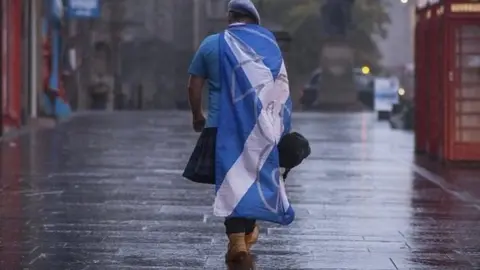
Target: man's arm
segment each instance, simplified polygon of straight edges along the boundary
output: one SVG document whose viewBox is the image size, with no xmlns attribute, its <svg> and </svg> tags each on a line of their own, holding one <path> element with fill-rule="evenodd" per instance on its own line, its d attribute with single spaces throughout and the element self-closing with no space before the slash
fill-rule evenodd
<svg viewBox="0 0 480 270">
<path fill-rule="evenodd" d="M 205 81 L 203 77 L 195 75 L 190 75 L 188 83 L 188 85 L 189 101 L 191 110 L 194 117 L 194 122 L 200 115 L 203 116 L 202 103 L 202 94 Z"/>
<path fill-rule="evenodd" d="M 206 46 L 204 41 L 200 46 L 193 59 L 189 68 L 189 72 L 190 76 L 188 81 L 188 85 L 189 101 L 193 119 L 193 127 L 195 131 L 199 132 L 203 129 L 205 122 L 205 118 L 203 114 L 202 105 L 202 94 L 205 81 L 208 77 L 208 69 L 207 64 L 205 60 L 205 54 Z"/>
</svg>

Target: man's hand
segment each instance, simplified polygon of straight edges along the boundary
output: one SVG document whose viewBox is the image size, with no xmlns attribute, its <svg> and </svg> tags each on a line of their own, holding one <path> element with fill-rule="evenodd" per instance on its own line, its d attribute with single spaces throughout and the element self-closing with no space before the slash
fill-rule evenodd
<svg viewBox="0 0 480 270">
<path fill-rule="evenodd" d="M 193 115 L 193 128 L 195 132 L 201 132 L 203 129 L 205 125 L 206 121 L 205 117 L 204 117 L 203 113 L 201 113 Z"/>
</svg>

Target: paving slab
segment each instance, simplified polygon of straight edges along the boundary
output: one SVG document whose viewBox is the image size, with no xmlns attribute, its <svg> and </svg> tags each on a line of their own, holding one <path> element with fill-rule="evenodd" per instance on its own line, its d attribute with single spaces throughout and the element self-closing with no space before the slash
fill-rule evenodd
<svg viewBox="0 0 480 270">
<path fill-rule="evenodd" d="M 33 270 L 186 269 L 234 269 L 223 262 L 226 242 L 222 220 L 212 215 L 213 187 L 189 182 L 180 175 L 198 136 L 190 129 L 190 117 L 186 112 L 139 112 L 93 113 L 78 116 L 51 129 L 37 130 L 0 142 L 0 270 L 29 269 Z M 294 115 L 293 126 L 311 141 L 312 156 L 288 176 L 287 190 L 298 217 L 292 225 L 286 227 L 261 223 L 261 239 L 254 249 L 254 257 L 249 267 L 274 270 L 331 269 L 480 269 L 480 170 L 474 166 L 458 168 L 444 167 L 413 155 L 413 134 L 390 129 L 388 123 L 378 122 L 372 113 L 300 113 Z"/>
</svg>

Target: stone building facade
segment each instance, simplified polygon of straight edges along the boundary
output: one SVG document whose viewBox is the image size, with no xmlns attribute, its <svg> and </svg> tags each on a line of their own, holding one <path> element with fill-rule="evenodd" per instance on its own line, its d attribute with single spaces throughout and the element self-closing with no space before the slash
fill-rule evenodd
<svg viewBox="0 0 480 270">
<path fill-rule="evenodd" d="M 148 109 L 168 109 L 185 106 L 187 101 L 186 88 L 188 66 L 193 55 L 199 44 L 208 34 L 217 32 L 226 26 L 225 18 L 227 1 L 219 0 L 102 0 L 102 18 L 92 22 L 80 22 L 76 25 L 77 41 L 83 56 L 82 86 L 80 87 L 79 108 L 88 108 L 88 92 L 91 87 L 91 81 L 101 73 L 105 73 L 114 81 L 108 106 L 108 110 L 134 107 Z"/>
</svg>

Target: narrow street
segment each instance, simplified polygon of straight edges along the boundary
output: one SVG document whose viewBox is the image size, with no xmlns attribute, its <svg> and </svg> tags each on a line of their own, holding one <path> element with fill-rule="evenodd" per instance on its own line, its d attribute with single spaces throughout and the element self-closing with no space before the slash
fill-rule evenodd
<svg viewBox="0 0 480 270">
<path fill-rule="evenodd" d="M 53 129 L 23 134 L 0 143 L 0 270 L 61 270 L 180 269 L 226 269 L 223 257 L 227 244 L 222 220 L 212 216 L 213 187 L 191 183 L 180 176 L 198 135 L 191 131 L 189 114 L 182 112 L 120 112 L 77 116 Z M 306 162 L 294 170 L 287 180 L 287 189 L 298 218 L 289 228 L 261 223 L 262 236 L 254 249 L 257 269 L 266 270 L 293 269 L 423 269 L 427 270 L 480 269 L 480 189 L 478 185 L 480 169 L 439 169 L 422 162 L 414 162 L 412 133 L 390 129 L 387 123 L 377 122 L 374 114 L 300 114 L 294 116 L 294 128 L 310 140 L 313 153 Z"/>
</svg>

